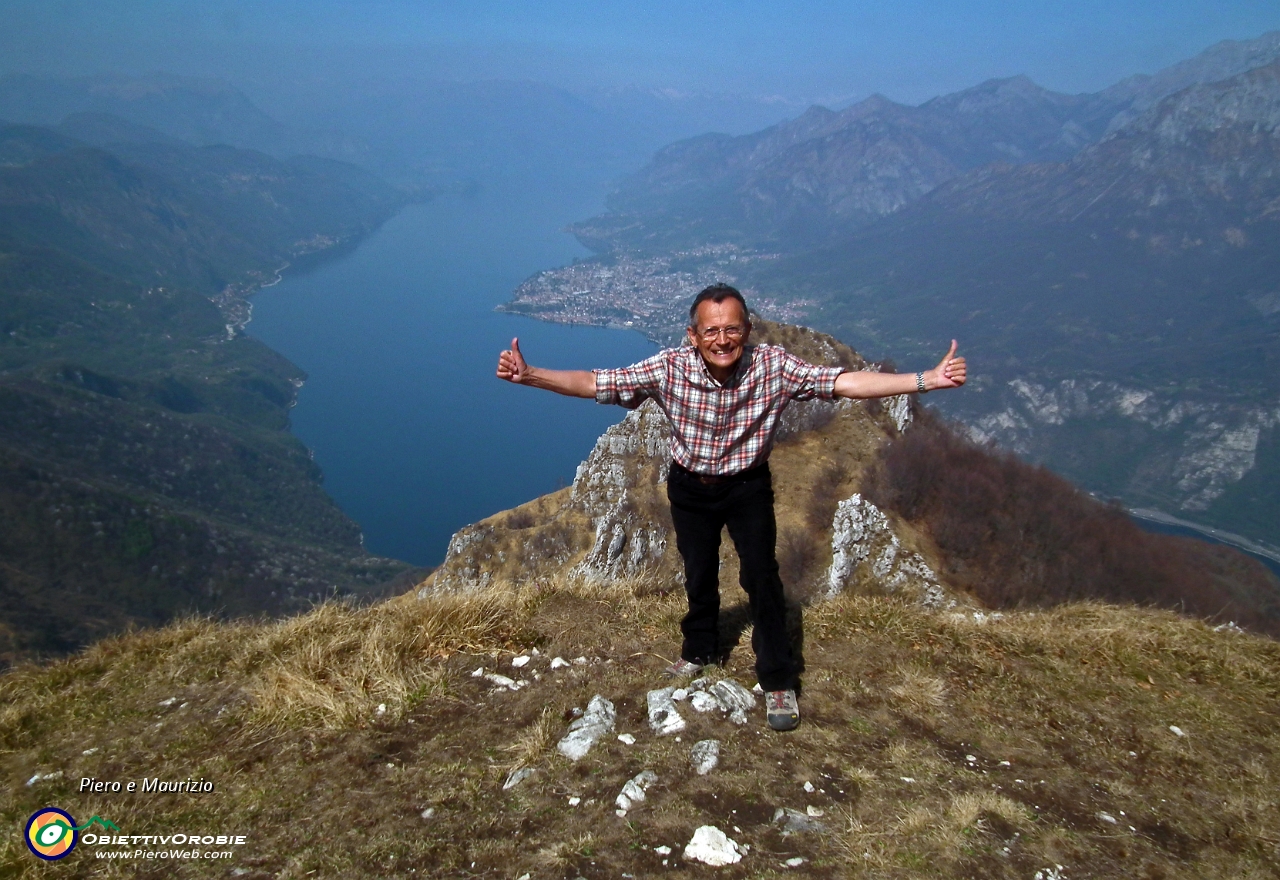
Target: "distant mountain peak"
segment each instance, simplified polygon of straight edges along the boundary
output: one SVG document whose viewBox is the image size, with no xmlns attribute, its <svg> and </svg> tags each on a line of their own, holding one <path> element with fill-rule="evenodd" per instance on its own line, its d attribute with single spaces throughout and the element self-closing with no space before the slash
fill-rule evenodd
<svg viewBox="0 0 1280 880">
<path fill-rule="evenodd" d="M 1066 106 L 1080 103 L 1080 98 L 1051 91 L 1039 85 L 1024 74 L 1010 77 L 989 79 L 973 87 L 935 98 L 921 105 L 922 110 L 944 111 L 962 114 L 982 114 L 998 108 L 1022 109 L 1028 106 Z"/>
<path fill-rule="evenodd" d="M 907 109 L 907 106 L 893 101 L 880 93 L 874 93 L 863 100 L 847 107 L 839 114 L 845 121 L 854 121 L 878 113 L 893 109 Z"/>
<path fill-rule="evenodd" d="M 1115 115 L 1107 129 L 1108 133 L 1115 131 L 1167 96 L 1194 85 L 1224 80 L 1280 59 L 1280 30 L 1266 33 L 1255 39 L 1242 41 L 1228 40 L 1220 41 L 1194 57 L 1167 67 L 1151 75 L 1142 74 L 1130 77 L 1102 91 L 1097 97 L 1102 102 L 1124 108 Z"/>
</svg>

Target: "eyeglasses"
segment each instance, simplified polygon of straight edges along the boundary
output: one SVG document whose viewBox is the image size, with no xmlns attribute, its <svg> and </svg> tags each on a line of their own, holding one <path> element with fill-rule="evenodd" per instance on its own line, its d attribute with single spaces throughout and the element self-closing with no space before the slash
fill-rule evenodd
<svg viewBox="0 0 1280 880">
<path fill-rule="evenodd" d="M 713 342 L 717 340 L 722 333 L 728 341 L 734 341 L 740 339 L 744 333 L 744 328 L 737 326 L 731 326 L 720 328 L 714 327 L 703 329 L 697 333 L 705 342 Z"/>
</svg>

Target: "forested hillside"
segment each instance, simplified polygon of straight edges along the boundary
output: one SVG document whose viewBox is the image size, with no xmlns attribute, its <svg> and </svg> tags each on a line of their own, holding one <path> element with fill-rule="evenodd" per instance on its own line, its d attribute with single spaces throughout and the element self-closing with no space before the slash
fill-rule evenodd
<svg viewBox="0 0 1280 880">
<path fill-rule="evenodd" d="M 307 157 L 283 160 L 229 147 L 196 147 L 108 117 L 71 119 L 61 130 L 11 125 L 0 127 L 0 499 L 6 525 L 0 542 L 0 659 L 71 649 L 133 622 L 159 623 L 185 612 L 274 613 L 335 592 L 370 593 L 405 567 L 365 555 L 357 528 L 325 495 L 306 449 L 287 433 L 288 410 L 304 377 L 295 366 L 240 331 L 248 313 L 245 296 L 292 261 L 355 239 L 389 216 L 404 200 L 394 189 L 355 167 Z M 94 147 L 69 135 L 69 130 L 93 137 Z"/>
</svg>

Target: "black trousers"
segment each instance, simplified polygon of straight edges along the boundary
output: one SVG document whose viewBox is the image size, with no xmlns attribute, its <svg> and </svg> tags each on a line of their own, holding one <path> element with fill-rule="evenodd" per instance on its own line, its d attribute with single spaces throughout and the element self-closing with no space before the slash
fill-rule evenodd
<svg viewBox="0 0 1280 880">
<path fill-rule="evenodd" d="M 787 605 L 775 555 L 776 527 L 771 476 L 766 464 L 743 474 L 741 478 L 706 485 L 680 467 L 672 465 L 667 488 L 678 549 L 683 559 L 689 609 L 681 624 L 683 638 L 682 659 L 705 664 L 720 659 L 719 630 L 719 551 L 722 528 L 727 527 L 740 559 L 740 581 L 749 598 L 757 676 L 765 691 L 797 688 L 800 669 L 787 630 Z"/>
</svg>

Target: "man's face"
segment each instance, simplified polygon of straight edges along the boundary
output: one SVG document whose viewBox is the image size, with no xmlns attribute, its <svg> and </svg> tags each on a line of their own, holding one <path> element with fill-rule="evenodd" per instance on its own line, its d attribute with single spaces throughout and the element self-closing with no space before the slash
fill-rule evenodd
<svg viewBox="0 0 1280 880">
<path fill-rule="evenodd" d="M 737 300 L 730 297 L 718 303 L 708 299 L 698 305 L 696 325 L 687 330 L 691 344 L 697 348 L 707 365 L 711 375 L 719 381 L 724 381 L 733 373 L 748 341 L 750 326 L 745 311 Z"/>
</svg>

